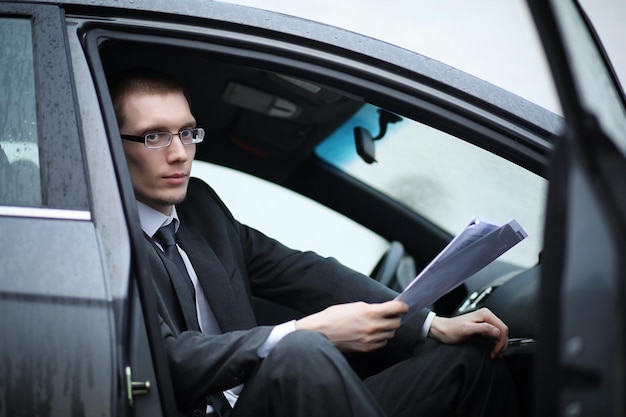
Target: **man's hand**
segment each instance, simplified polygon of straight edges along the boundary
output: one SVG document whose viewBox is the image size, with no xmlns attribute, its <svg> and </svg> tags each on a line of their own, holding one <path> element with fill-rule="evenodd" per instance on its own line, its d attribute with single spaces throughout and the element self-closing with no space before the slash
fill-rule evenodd
<svg viewBox="0 0 626 417">
<path fill-rule="evenodd" d="M 466 340 L 473 335 L 479 334 L 492 339 L 496 342 L 491 354 L 492 358 L 501 357 L 507 347 L 508 339 L 508 327 L 495 315 L 488 308 L 482 308 L 479 310 L 451 318 L 435 317 L 432 322 L 428 335 L 444 343 L 451 344 L 460 342 Z"/>
<path fill-rule="evenodd" d="M 400 326 L 400 316 L 408 311 L 408 306 L 400 301 L 390 301 L 379 304 L 370 304 L 359 302 L 331 306 L 322 311 L 303 318 L 296 322 L 296 329 L 306 329 L 315 330 L 325 334 L 336 347 L 343 351 L 350 351 L 367 352 L 377 349 L 386 345 L 388 339 L 392 338 L 396 329 Z"/>
</svg>

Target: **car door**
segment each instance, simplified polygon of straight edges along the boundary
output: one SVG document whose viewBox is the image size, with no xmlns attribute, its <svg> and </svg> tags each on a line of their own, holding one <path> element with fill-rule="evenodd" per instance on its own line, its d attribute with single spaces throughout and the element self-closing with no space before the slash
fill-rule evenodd
<svg viewBox="0 0 626 417">
<path fill-rule="evenodd" d="M 623 93 L 595 35 L 576 1 L 540 1 L 530 0 L 530 4 L 552 68 L 568 128 L 552 163 L 552 174 L 548 203 L 543 273 L 541 287 L 541 322 L 536 391 L 536 411 L 538 416 L 568 415 L 595 416 L 623 415 L 626 405 L 624 397 L 624 338 L 625 318 L 623 308 L 625 278 L 626 222 L 626 190 L 623 183 L 626 173 L 626 113 Z"/>
<path fill-rule="evenodd" d="M 175 415 L 173 403 L 159 393 L 161 386 L 153 369 L 153 362 L 160 356 L 149 347 L 149 337 L 158 337 L 158 323 L 144 320 L 143 310 L 151 295 L 145 293 L 143 305 L 138 302 L 142 287 L 135 279 L 125 211 L 110 156 L 101 125 L 102 121 L 89 72 L 81 59 L 81 50 L 71 23 L 67 24 L 63 10 L 56 6 L 0 2 L 0 93 L 3 105 L 0 120 L 0 256 L 0 330 L 2 334 L 0 370 L 0 415 L 101 415 Z"/>
<path fill-rule="evenodd" d="M 77 114 L 74 107 L 70 69 L 66 57 L 62 15 L 57 7 L 0 3 L 0 45 L 2 109 L 0 119 L 0 254 L 2 261 L 0 280 L 0 332 L 2 336 L 0 370 L 0 415 L 111 415 L 111 398 L 118 380 L 112 371 L 116 355 L 115 338 L 111 323 L 111 301 L 107 293 L 98 235 L 90 203 Z"/>
</svg>

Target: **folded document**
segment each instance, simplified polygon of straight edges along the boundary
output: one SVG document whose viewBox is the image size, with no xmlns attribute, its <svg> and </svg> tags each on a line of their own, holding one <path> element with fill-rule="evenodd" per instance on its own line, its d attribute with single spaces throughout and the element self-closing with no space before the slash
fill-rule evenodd
<svg viewBox="0 0 626 417">
<path fill-rule="evenodd" d="M 517 221 L 513 220 L 501 226 L 486 221 L 476 217 L 422 270 L 396 298 L 408 304 L 410 308 L 408 313 L 403 316 L 403 321 L 421 309 L 430 305 L 443 295 L 455 288 L 468 278 L 486 266 L 521 241 L 526 238 L 527 234 Z"/>
</svg>

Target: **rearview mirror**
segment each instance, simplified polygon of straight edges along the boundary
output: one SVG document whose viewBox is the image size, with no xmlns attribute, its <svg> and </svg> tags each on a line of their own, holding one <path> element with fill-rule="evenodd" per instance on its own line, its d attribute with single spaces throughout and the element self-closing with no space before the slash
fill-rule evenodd
<svg viewBox="0 0 626 417">
<path fill-rule="evenodd" d="M 376 162 L 375 155 L 375 148 L 374 141 L 378 140 L 384 137 L 386 133 L 388 123 L 397 123 L 403 119 L 399 116 L 383 109 L 378 109 L 379 117 L 379 124 L 380 130 L 377 136 L 373 137 L 369 130 L 361 127 L 355 127 L 354 130 L 355 143 L 358 155 L 367 163 L 369 164 Z"/>
<path fill-rule="evenodd" d="M 374 140 L 371 134 L 367 129 L 360 127 L 354 127 L 354 134 L 356 149 L 358 154 L 366 163 L 371 164 L 376 161 L 375 156 L 375 149 Z"/>
</svg>

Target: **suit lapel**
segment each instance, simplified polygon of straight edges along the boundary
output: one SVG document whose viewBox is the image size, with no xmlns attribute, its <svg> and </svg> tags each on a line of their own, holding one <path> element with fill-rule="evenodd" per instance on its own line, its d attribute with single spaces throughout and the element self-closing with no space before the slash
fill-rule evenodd
<svg viewBox="0 0 626 417">
<path fill-rule="evenodd" d="M 178 233 L 179 244 L 185 251 L 191 260 L 201 286 L 217 320 L 223 332 L 249 328 L 256 325 L 255 319 L 244 315 L 246 299 L 238 301 L 234 292 L 230 274 L 226 272 L 223 265 L 211 247 L 196 229 L 185 227 L 182 223 Z"/>
</svg>

